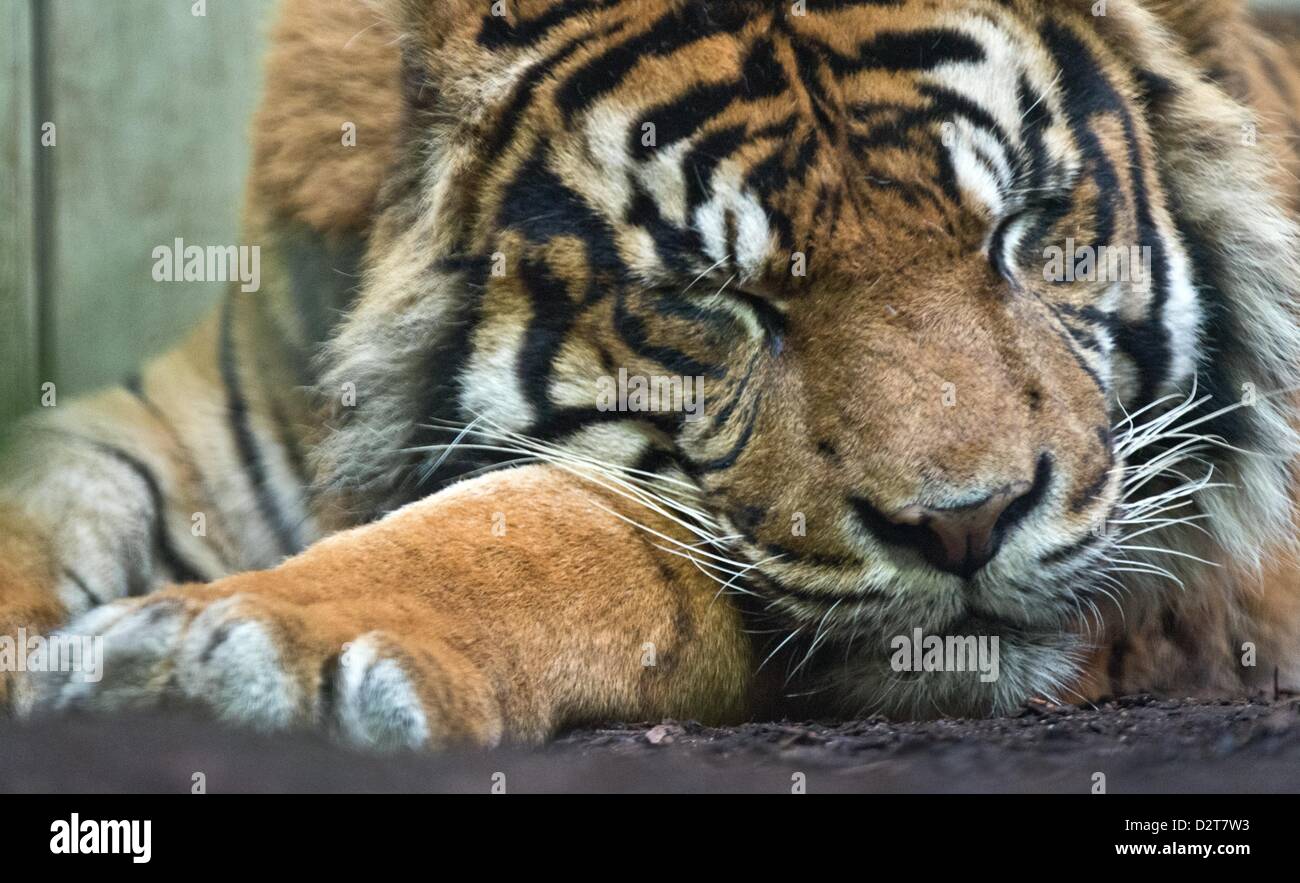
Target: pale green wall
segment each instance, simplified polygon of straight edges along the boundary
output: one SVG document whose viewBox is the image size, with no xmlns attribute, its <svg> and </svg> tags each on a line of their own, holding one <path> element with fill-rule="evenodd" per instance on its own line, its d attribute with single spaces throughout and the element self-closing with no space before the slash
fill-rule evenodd
<svg viewBox="0 0 1300 883">
<path fill-rule="evenodd" d="M 195 244 L 238 244 L 237 217 L 249 150 L 247 133 L 260 82 L 260 58 L 274 0 L 206 0 L 206 16 L 194 16 L 194 0 L 0 0 L 0 219 L 0 373 L 0 417 L 37 403 L 41 381 L 55 381 L 60 397 L 120 379 L 145 356 L 163 350 L 210 307 L 222 284 L 166 284 L 152 281 L 152 249 L 180 237 Z M 40 123 L 55 123 L 56 146 L 40 146 Z"/>
<path fill-rule="evenodd" d="M 35 215 L 33 163 L 35 144 L 31 123 L 33 95 L 31 10 L 26 0 L 0 5 L 0 426 L 4 419 L 29 405 L 36 382 L 39 356 L 36 345 L 38 321 L 35 288 Z"/>
</svg>

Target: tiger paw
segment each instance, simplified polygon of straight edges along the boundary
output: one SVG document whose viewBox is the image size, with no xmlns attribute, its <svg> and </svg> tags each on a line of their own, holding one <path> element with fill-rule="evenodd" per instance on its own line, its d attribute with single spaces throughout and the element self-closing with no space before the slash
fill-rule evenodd
<svg viewBox="0 0 1300 883">
<path fill-rule="evenodd" d="M 74 620 L 63 632 L 103 647 L 96 672 L 49 671 L 35 677 L 35 712 L 83 711 L 104 712 L 185 706 L 230 724 L 271 732 L 308 728 L 319 729 L 352 744 L 375 749 L 432 749 L 454 744 L 495 744 L 501 732 L 483 684 L 453 651 L 433 641 L 405 639 L 380 631 L 359 632 L 322 611 L 276 599 L 241 593 L 212 597 L 208 589 L 171 589 L 157 595 L 111 603 Z"/>
</svg>

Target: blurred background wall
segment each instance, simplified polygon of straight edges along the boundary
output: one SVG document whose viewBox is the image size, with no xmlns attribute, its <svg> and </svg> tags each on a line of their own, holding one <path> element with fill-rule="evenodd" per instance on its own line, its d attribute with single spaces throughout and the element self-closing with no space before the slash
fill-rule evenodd
<svg viewBox="0 0 1300 883">
<path fill-rule="evenodd" d="M 211 306 L 223 288 L 222 283 L 159 283 L 152 281 L 152 249 L 178 238 L 200 245 L 238 245 L 238 212 L 249 152 L 247 130 L 260 85 L 260 56 L 275 0 L 0 0 L 0 423 L 38 403 L 42 382 L 53 381 L 61 398 L 121 379 L 143 358 L 163 350 Z M 43 147 L 41 126 L 53 122 L 53 145 Z M 1272 0 L 1260 6 L 1300 8 L 1300 0 Z"/>
<path fill-rule="evenodd" d="M 0 420 L 38 404 L 41 382 L 54 381 L 60 398 L 118 380 L 143 358 L 166 348 L 212 305 L 224 287 L 221 283 L 162 284 L 152 281 L 153 249 L 178 237 L 196 245 L 238 244 L 238 210 L 249 152 L 247 130 L 260 85 L 260 57 L 275 0 L 107 0 L 0 0 L 0 327 Z"/>
</svg>

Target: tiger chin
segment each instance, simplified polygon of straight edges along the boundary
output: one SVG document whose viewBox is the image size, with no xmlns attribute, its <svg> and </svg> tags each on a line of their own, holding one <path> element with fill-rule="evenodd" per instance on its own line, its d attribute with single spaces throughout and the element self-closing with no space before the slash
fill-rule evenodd
<svg viewBox="0 0 1300 883">
<path fill-rule="evenodd" d="M 882 713 L 900 717 L 1002 714 L 1035 697 L 1074 703 L 1132 691 L 1229 696 L 1300 682 L 1300 595 L 1294 570 L 1295 389 L 1300 388 L 1294 47 L 1265 36 L 1239 2 L 908 0 L 901 2 L 283 0 L 255 132 L 245 237 L 262 245 L 262 293 L 230 292 L 214 316 L 123 386 L 28 420 L 16 431 L 0 501 L 0 632 L 62 629 L 104 637 L 104 679 L 90 684 L 68 672 L 0 680 L 0 702 L 31 712 L 196 704 L 217 718 L 268 729 L 321 728 L 360 745 L 421 748 L 536 740 L 588 721 Z M 609 406 L 609 381 L 630 376 L 689 383 L 696 409 Z"/>
</svg>

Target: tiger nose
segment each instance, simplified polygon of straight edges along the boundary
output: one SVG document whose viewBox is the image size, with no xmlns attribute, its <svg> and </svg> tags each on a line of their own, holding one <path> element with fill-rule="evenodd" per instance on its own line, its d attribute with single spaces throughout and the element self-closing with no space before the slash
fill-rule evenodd
<svg viewBox="0 0 1300 883">
<path fill-rule="evenodd" d="M 891 514 L 880 511 L 867 499 L 855 498 L 853 503 L 861 521 L 876 538 L 890 544 L 913 549 L 937 569 L 966 578 L 971 577 L 995 557 L 1003 541 L 1028 514 L 1046 497 L 1053 482 L 1053 457 L 1044 451 L 1039 457 L 1032 481 L 1015 481 L 986 494 L 970 504 L 951 508 L 935 508 L 922 505 L 909 505 Z"/>
<path fill-rule="evenodd" d="M 918 551 L 927 562 L 940 570 L 966 578 L 971 577 L 995 557 L 1009 526 L 1005 517 L 1018 500 L 1025 500 L 1030 489 L 1028 481 L 993 494 L 978 502 L 961 507 L 935 509 L 917 505 L 909 506 L 886 518 L 901 530 L 896 536 L 905 537 L 904 543 Z"/>
</svg>

